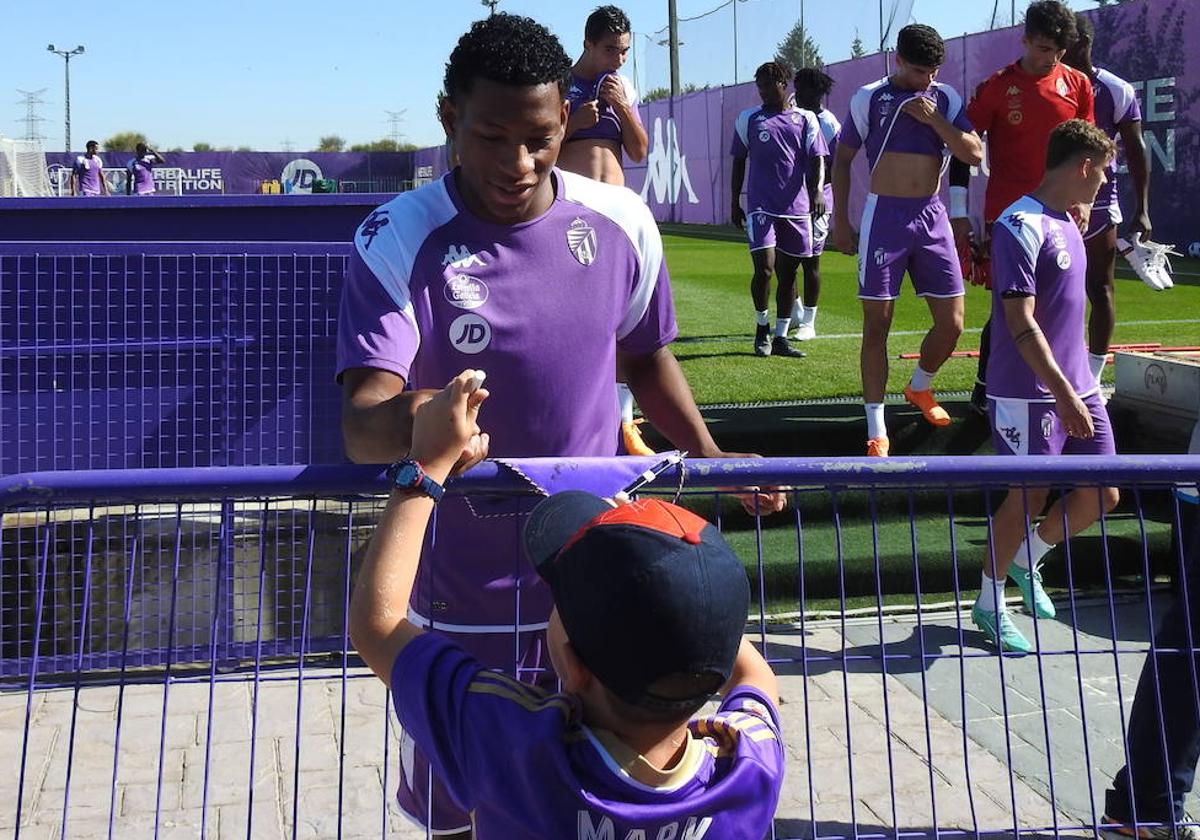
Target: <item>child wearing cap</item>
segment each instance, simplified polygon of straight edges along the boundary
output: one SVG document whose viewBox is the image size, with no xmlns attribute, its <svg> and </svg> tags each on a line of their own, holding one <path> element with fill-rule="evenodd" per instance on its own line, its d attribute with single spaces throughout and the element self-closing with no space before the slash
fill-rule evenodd
<svg viewBox="0 0 1200 840">
<path fill-rule="evenodd" d="M 534 509 L 524 531 L 525 551 L 555 597 L 546 643 L 564 692 L 555 695 L 489 670 L 442 636 L 426 633 L 405 618 L 429 516 L 455 463 L 485 457 L 488 440 L 476 423 L 488 391 L 476 387 L 473 371 L 465 371 L 416 412 L 410 456 L 388 470 L 395 486 L 356 581 L 351 608 L 350 636 L 363 659 L 394 692 L 397 715 L 461 806 L 471 811 L 477 838 L 597 838 L 657 840 L 761 839 L 769 827 L 778 801 L 784 766 L 775 675 L 743 634 L 750 595 L 744 568 L 715 527 L 690 512 L 660 500 L 643 500 L 618 507 L 588 493 L 573 491 L 550 496 Z M 714 715 L 692 718 L 717 690 L 724 696 Z"/>
</svg>

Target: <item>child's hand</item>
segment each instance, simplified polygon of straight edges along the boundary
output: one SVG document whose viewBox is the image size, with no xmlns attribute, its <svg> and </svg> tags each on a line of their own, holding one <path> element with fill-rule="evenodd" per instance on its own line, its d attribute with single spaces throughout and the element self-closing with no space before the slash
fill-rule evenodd
<svg viewBox="0 0 1200 840">
<path fill-rule="evenodd" d="M 477 386 L 483 373 L 468 369 L 453 379 L 446 387 L 417 409 L 414 420 L 413 439 L 410 455 L 436 480 L 443 480 L 453 472 L 463 470 L 486 458 L 489 440 L 487 433 L 481 433 L 477 421 L 479 408 L 490 392 Z"/>
</svg>

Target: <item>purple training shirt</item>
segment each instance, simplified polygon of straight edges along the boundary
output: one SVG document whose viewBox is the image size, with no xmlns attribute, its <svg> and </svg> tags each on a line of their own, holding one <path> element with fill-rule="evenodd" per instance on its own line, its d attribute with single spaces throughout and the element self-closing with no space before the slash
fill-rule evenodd
<svg viewBox="0 0 1200 840">
<path fill-rule="evenodd" d="M 97 155 L 90 157 L 83 155 L 77 157 L 74 167 L 74 171 L 77 177 L 79 192 L 84 195 L 95 196 L 102 194 L 102 187 L 101 183 L 103 164 L 102 159 Z"/>
<path fill-rule="evenodd" d="M 638 101 L 637 91 L 629 79 L 619 74 L 603 73 L 592 79 L 586 79 L 572 74 L 571 81 L 566 96 L 572 110 L 587 102 L 598 100 L 599 119 L 596 125 L 574 132 L 567 141 L 587 139 L 611 140 L 620 143 L 623 139 L 621 119 L 606 101 L 599 98 L 599 91 L 604 79 L 610 75 L 615 75 L 623 86 L 626 98 L 632 107 L 633 119 L 640 124 L 640 116 L 636 108 Z"/>
<path fill-rule="evenodd" d="M 133 187 L 133 192 L 138 195 L 146 195 L 155 193 L 155 186 L 153 174 L 153 168 L 157 159 L 152 155 L 148 154 L 140 158 L 131 158 L 127 165 L 127 169 L 134 182 Z"/>
<path fill-rule="evenodd" d="M 1097 68 L 1091 78 L 1093 88 L 1096 125 L 1114 141 L 1118 139 L 1121 125 L 1132 122 L 1141 122 L 1142 115 L 1133 87 L 1127 82 L 1106 70 Z M 1107 183 L 1100 188 L 1092 211 L 1109 207 L 1117 202 L 1116 161 L 1106 169 Z"/>
<path fill-rule="evenodd" d="M 865 146 L 869 169 L 873 170 L 882 154 L 887 151 L 941 156 L 945 150 L 945 143 L 932 127 L 918 121 L 900 110 L 902 105 L 910 99 L 921 97 L 932 99 L 938 110 L 951 124 L 963 131 L 972 131 L 973 127 L 967 118 L 962 97 L 953 87 L 936 81 L 926 90 L 918 91 L 901 88 L 893 84 L 888 76 L 858 89 L 852 97 L 839 142 L 856 149 Z"/>
<path fill-rule="evenodd" d="M 482 409 L 480 424 L 489 432 L 492 457 L 615 456 L 619 426 L 615 380 L 616 350 L 646 355 L 668 344 L 676 335 L 673 301 L 658 230 L 647 206 L 630 190 L 554 169 L 555 200 L 546 214 L 523 224 L 505 226 L 482 221 L 467 211 L 457 191 L 454 172 L 427 186 L 400 195 L 371 213 L 358 229 L 343 290 L 337 344 L 337 375 L 354 366 L 392 371 L 415 388 L 441 388 L 465 368 L 485 369 L 490 397 Z M 548 590 L 524 560 L 520 547 L 520 514 L 531 503 L 447 497 L 439 506 L 426 545 L 412 605 L 417 614 L 452 632 L 511 632 L 517 599 L 524 629 L 544 628 L 551 606 Z"/>
<path fill-rule="evenodd" d="M 784 217 L 800 217 L 809 215 L 810 205 L 806 182 L 811 158 L 827 156 L 828 151 L 817 117 L 810 111 L 790 106 L 782 111 L 771 111 L 762 106 L 741 111 L 735 121 L 730 153 L 733 157 L 748 158 L 749 168 L 746 191 L 747 197 L 747 213 L 758 212 Z"/>
<path fill-rule="evenodd" d="M 779 798 L 785 763 L 777 711 L 767 697 L 751 687 L 734 688 L 713 716 L 693 719 L 685 752 L 673 771 L 662 772 L 645 763 L 639 780 L 625 769 L 645 760 L 609 733 L 585 726 L 577 700 L 569 695 L 552 694 L 488 670 L 450 642 L 427 633 L 410 642 L 393 665 L 391 680 L 399 722 L 425 752 L 451 795 L 462 808 L 473 811 L 476 836 L 483 840 L 638 838 L 685 840 L 760 840 L 768 832 Z"/>
<path fill-rule="evenodd" d="M 1007 208 L 992 228 L 993 312 L 1004 313 L 1003 299 L 1014 296 L 1035 296 L 1034 316 L 1060 369 L 1080 397 L 1087 396 L 1100 388 L 1089 370 L 1083 325 L 1087 301 L 1085 284 L 1086 254 L 1082 237 L 1074 221 L 1065 213 L 1052 210 L 1028 194 Z M 991 398 L 1051 402 L 1055 399 L 1022 358 L 1002 317 L 991 330 L 991 349 L 987 371 L 987 395 Z"/>
</svg>

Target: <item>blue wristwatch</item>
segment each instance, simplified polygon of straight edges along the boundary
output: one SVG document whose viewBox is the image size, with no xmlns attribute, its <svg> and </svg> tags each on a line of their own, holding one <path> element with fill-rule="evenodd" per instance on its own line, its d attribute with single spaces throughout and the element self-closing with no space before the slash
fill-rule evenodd
<svg viewBox="0 0 1200 840">
<path fill-rule="evenodd" d="M 445 488 L 426 474 L 423 468 L 417 461 L 410 458 L 405 458 L 394 463 L 386 469 L 386 475 L 394 487 L 399 489 L 414 490 L 430 497 L 435 503 L 439 502 L 445 493 Z"/>
</svg>

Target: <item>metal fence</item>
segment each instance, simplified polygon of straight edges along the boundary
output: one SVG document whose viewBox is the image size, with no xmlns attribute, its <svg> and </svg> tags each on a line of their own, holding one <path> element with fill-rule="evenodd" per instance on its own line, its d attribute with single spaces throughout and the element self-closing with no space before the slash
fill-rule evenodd
<svg viewBox="0 0 1200 840">
<path fill-rule="evenodd" d="M 1172 489 L 1200 476 L 1199 457 L 983 458 L 690 461 L 656 487 L 717 522 L 746 565 L 754 597 L 749 631 L 780 675 L 789 763 L 775 829 L 776 837 L 936 837 L 1006 833 L 1093 836 L 1113 772 L 1125 762 L 1126 710 L 1172 584 L 1186 579 L 1181 541 L 1196 513 Z M 424 836 L 402 822 L 393 801 L 399 746 L 385 688 L 362 667 L 347 643 L 346 618 L 353 571 L 382 503 L 377 467 L 309 466 L 41 473 L 4 477 L 0 617 L 0 750 L 11 757 L 15 786 L 0 793 L 0 833 L 16 837 L 237 836 Z M 1035 656 L 998 656 L 960 608 L 974 598 L 995 505 L 1009 486 L 1097 487 L 1119 485 L 1122 506 L 1049 556 L 1045 581 L 1059 604 L 1057 620 L 1014 619 L 1039 648 Z M 547 462 L 485 463 L 453 487 L 475 498 L 537 492 L 523 476 L 634 475 L 646 466 L 644 458 L 547 466 Z M 728 495 L 734 487 L 790 487 L 787 512 L 751 518 Z M 1195 671 L 1175 689 L 1196 695 Z M 1160 657 L 1184 657 L 1187 649 L 1159 650 Z"/>
<path fill-rule="evenodd" d="M 326 433 L 338 423 L 340 399 L 333 368 L 338 303 L 349 246 L 337 243 L 164 244 L 41 243 L 7 245 L 0 257 L 0 421 L 5 445 L 0 450 L 0 475 L 41 470 L 328 463 L 344 461 L 338 437 Z"/>
</svg>

